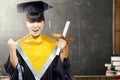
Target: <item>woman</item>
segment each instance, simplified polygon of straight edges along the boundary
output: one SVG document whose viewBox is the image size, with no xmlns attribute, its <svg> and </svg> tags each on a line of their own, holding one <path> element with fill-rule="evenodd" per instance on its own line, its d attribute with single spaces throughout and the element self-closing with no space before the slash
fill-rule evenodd
<svg viewBox="0 0 120 80">
<path fill-rule="evenodd" d="M 30 2 L 22 3 L 18 4 L 17 7 L 18 12 L 22 12 L 26 14 L 26 25 L 28 29 L 29 33 L 29 34 L 24 37 L 20 39 L 16 42 L 12 39 L 9 39 L 8 42 L 9 49 L 10 53 L 10 55 L 7 62 L 6 61 L 5 68 L 6 71 L 9 75 L 11 80 L 73 80 L 72 79 L 70 64 L 69 60 L 66 56 L 65 58 L 65 52 L 66 40 L 62 39 L 59 39 L 59 42 L 45 35 L 41 34 L 42 31 L 44 27 L 45 21 L 44 15 L 44 11 L 50 8 L 52 8 L 52 6 L 42 1 L 32 1 L 34 2 Z M 50 56 L 54 51 L 56 47 L 57 45 L 60 49 L 60 55 L 56 57 L 55 58 L 51 64 L 45 72 L 41 79 L 39 77 L 39 76 L 36 77 L 37 74 L 39 74 L 43 67 L 43 66 L 46 62 Z M 16 45 L 20 46 L 19 47 L 19 49 L 16 49 Z"/>
</svg>

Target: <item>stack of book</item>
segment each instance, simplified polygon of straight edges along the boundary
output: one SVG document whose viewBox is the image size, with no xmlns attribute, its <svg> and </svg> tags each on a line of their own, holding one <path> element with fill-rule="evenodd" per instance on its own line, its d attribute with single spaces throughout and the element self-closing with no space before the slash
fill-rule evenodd
<svg viewBox="0 0 120 80">
<path fill-rule="evenodd" d="M 114 68 L 116 71 L 116 75 L 120 75 L 120 56 L 112 56 L 111 58 L 111 62 L 114 67 Z"/>
<path fill-rule="evenodd" d="M 120 55 L 114 55 L 112 56 L 111 57 L 111 63 L 107 63 L 106 62 L 105 67 L 107 67 L 106 74 L 106 76 L 120 76 Z"/>
</svg>

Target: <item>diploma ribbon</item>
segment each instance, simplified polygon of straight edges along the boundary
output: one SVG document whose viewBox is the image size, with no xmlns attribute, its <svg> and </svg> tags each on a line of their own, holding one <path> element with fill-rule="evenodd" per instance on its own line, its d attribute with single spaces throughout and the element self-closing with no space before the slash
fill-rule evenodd
<svg viewBox="0 0 120 80">
<path fill-rule="evenodd" d="M 65 37 L 61 34 L 52 33 L 53 38 L 54 37 L 61 38 L 67 41 L 65 48 L 65 53 L 64 58 L 67 58 L 68 56 L 69 45 L 68 42 L 74 41 L 74 39 L 69 37 Z"/>
</svg>

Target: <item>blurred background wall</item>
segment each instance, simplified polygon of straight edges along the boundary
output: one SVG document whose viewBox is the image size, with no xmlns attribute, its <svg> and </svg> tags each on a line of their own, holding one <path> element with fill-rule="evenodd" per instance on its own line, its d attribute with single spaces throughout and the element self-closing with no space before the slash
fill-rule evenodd
<svg viewBox="0 0 120 80">
<path fill-rule="evenodd" d="M 108 62 L 110 62 L 110 55 L 111 57 L 113 51 L 112 26 L 113 1 L 111 0 L 43 0 L 53 5 L 54 8 L 51 9 L 45 12 L 46 24 L 45 22 L 44 34 L 51 36 L 52 31 L 53 32 L 58 33 L 62 33 L 65 24 L 68 19 L 71 22 L 67 35 L 74 38 L 74 42 L 70 43 L 69 56 L 71 62 L 72 70 L 74 75 L 104 75 L 105 73 L 105 69 L 104 64 Z M 32 1 L 30 0 L 1 0 L 0 3 L 0 70 L 1 74 L 6 75 L 6 73 L 4 70 L 3 66 L 6 61 L 9 54 L 8 48 L 7 46 L 7 42 L 9 38 L 14 38 L 12 39 L 16 40 L 24 36 L 28 33 L 27 28 L 25 22 L 25 15 L 17 12 L 16 8 L 16 4 L 20 3 L 21 2 Z"/>
</svg>

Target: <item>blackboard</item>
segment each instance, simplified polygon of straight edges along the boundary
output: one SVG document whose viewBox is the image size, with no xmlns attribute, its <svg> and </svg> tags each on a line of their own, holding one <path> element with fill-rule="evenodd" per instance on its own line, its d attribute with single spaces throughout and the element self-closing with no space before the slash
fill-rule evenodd
<svg viewBox="0 0 120 80">
<path fill-rule="evenodd" d="M 62 33 L 65 24 L 68 20 L 71 22 L 70 27 L 68 31 L 67 36 L 72 37 L 74 38 L 74 42 L 70 43 L 69 56 L 71 62 L 72 70 L 74 75 L 104 75 L 105 73 L 106 68 L 104 66 L 105 63 L 109 63 L 110 62 L 110 58 L 113 52 L 113 26 L 113 1 L 111 0 L 43 0 L 53 5 L 54 8 L 45 12 L 46 24 L 45 22 L 44 34 L 51 36 L 52 31 L 53 32 L 58 33 Z M 12 39 L 16 40 L 22 37 L 28 33 L 25 21 L 25 15 L 23 14 L 17 13 L 16 8 L 16 4 L 20 2 L 31 1 L 29 0 L 1 0 L 0 5 L 0 54 L 0 72 L 2 72 L 2 74 L 6 75 L 6 74 L 3 68 L 3 65 L 7 59 L 9 53 L 7 45 L 7 42 L 9 38 L 14 38 Z"/>
</svg>

